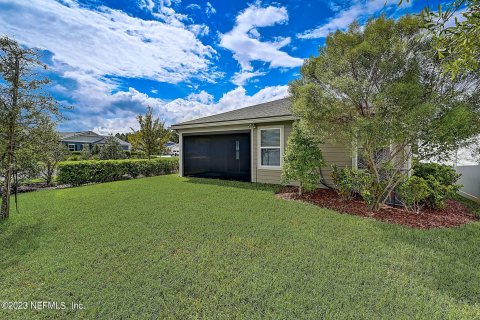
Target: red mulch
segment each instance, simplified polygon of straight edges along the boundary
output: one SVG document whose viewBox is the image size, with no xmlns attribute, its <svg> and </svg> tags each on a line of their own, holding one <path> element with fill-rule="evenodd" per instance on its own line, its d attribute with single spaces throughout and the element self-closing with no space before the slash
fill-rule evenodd
<svg viewBox="0 0 480 320">
<path fill-rule="evenodd" d="M 414 228 L 424 229 L 453 227 L 472 222 L 479 219 L 460 203 L 453 200 L 448 200 L 445 209 L 441 210 L 424 209 L 418 214 L 409 212 L 402 208 L 395 207 L 384 205 L 378 212 L 370 211 L 364 201 L 356 199 L 350 201 L 342 200 L 334 190 L 326 189 L 317 189 L 316 191 L 305 193 L 301 196 L 298 195 L 298 189 L 295 187 L 285 187 L 277 193 L 277 197 L 289 200 L 298 200 L 308 202 L 313 204 L 340 212 L 359 216 L 375 218 L 374 219 L 391 223 L 405 225 Z"/>
</svg>

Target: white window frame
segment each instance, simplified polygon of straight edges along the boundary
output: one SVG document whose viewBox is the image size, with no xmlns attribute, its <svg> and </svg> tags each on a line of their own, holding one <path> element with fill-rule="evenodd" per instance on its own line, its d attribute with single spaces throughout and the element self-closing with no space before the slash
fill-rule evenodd
<svg viewBox="0 0 480 320">
<path fill-rule="evenodd" d="M 70 152 L 75 152 L 76 150 L 76 145 L 74 144 L 68 144 L 68 148 Z M 70 149 L 71 146 L 73 146 L 73 150 Z"/>
<path fill-rule="evenodd" d="M 276 170 L 281 170 L 283 166 L 284 144 L 284 125 L 278 125 L 276 126 L 263 126 L 257 128 L 257 161 L 259 169 Z M 280 166 L 274 166 L 262 165 L 261 158 L 261 149 L 271 149 L 273 148 L 280 148 Z M 261 146 L 261 131 L 276 129 L 280 131 L 280 146 Z"/>
</svg>

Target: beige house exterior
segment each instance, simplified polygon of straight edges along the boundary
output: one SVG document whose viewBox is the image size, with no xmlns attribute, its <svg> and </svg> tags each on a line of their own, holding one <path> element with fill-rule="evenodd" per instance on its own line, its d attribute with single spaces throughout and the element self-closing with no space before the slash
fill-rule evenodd
<svg viewBox="0 0 480 320">
<path fill-rule="evenodd" d="M 180 176 L 218 177 L 223 178 L 222 174 L 216 175 L 215 170 L 225 172 L 224 162 L 230 162 L 230 170 L 237 170 L 235 162 L 248 161 L 244 158 L 248 156 L 249 170 L 244 166 L 240 178 L 226 174 L 228 179 L 274 184 L 280 184 L 283 164 L 283 156 L 295 117 L 289 112 L 290 102 L 288 98 L 239 109 L 173 125 L 170 129 L 175 129 L 179 134 L 180 156 Z M 330 144 L 325 144 L 320 146 L 327 166 L 323 169 L 325 183 L 331 184 L 331 166 L 335 164 L 340 167 L 352 167 L 356 162 L 350 151 L 346 146 Z M 239 142 L 240 139 L 249 140 L 248 144 Z M 243 155 L 241 148 L 245 149 L 247 145 L 251 150 L 243 150 Z M 236 151 L 234 147 L 236 143 Z"/>
</svg>

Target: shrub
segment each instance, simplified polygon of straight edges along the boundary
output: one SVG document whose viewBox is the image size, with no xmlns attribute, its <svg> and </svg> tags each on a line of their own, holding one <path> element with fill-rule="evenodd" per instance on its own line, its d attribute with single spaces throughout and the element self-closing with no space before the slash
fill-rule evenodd
<svg viewBox="0 0 480 320">
<path fill-rule="evenodd" d="M 430 175 L 434 177 L 438 182 L 445 186 L 455 185 L 461 175 L 456 172 L 455 169 L 449 166 L 435 163 L 416 163 L 413 168 L 414 174 L 412 175 L 428 180 Z"/>
<path fill-rule="evenodd" d="M 139 176 L 155 176 L 177 172 L 178 170 L 178 158 L 159 158 L 161 159 L 145 160 L 141 159 L 117 160 L 84 161 L 66 162 L 60 163 L 58 170 L 58 182 L 62 184 L 67 184 L 78 185 L 90 183 L 96 183 L 120 180 L 125 176 L 136 178 Z"/>
<path fill-rule="evenodd" d="M 346 200 L 350 200 L 360 195 L 368 204 L 371 197 L 370 195 L 369 188 L 371 186 L 372 178 L 369 173 L 355 169 L 349 168 L 344 168 L 340 169 L 334 164 L 332 174 L 332 178 L 336 189 L 339 194 L 342 198 Z"/>
<path fill-rule="evenodd" d="M 431 190 L 426 180 L 420 177 L 413 176 L 406 179 L 398 188 L 398 193 L 400 197 L 402 202 L 407 209 L 416 213 L 419 213 L 426 200 L 431 193 Z"/>
<path fill-rule="evenodd" d="M 101 146 L 99 151 L 98 156 L 101 160 L 110 160 L 123 159 L 127 158 L 127 156 L 120 143 L 117 139 L 117 138 L 112 136 L 108 136 L 106 139 L 105 143 L 102 147 Z"/>
<path fill-rule="evenodd" d="M 317 142 L 310 137 L 307 133 L 303 132 L 299 124 L 295 123 L 291 134 L 288 140 L 288 144 L 285 152 L 282 176 L 282 181 L 286 183 L 293 181 L 299 181 L 299 194 L 301 195 L 303 190 L 310 191 L 315 190 L 318 186 L 320 179 L 320 173 L 321 167 L 325 164 L 323 160 L 322 153 Z"/>
<path fill-rule="evenodd" d="M 430 194 L 426 197 L 425 202 L 427 206 L 433 209 L 441 209 L 445 207 L 446 200 L 454 196 L 462 186 L 456 183 L 461 175 L 456 172 L 452 167 L 434 163 L 419 163 L 414 166 L 414 176 L 423 178 L 429 186 Z"/>
</svg>

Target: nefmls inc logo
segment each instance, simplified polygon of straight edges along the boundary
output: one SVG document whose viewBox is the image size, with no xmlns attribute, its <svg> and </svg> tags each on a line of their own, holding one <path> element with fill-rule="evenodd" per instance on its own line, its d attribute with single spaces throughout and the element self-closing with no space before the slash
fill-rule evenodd
<svg viewBox="0 0 480 320">
<path fill-rule="evenodd" d="M 67 308 L 67 307 L 65 302 L 47 301 L 31 301 L 30 304 L 31 309 L 40 310 L 46 309 L 53 310 L 63 310 Z"/>
</svg>

